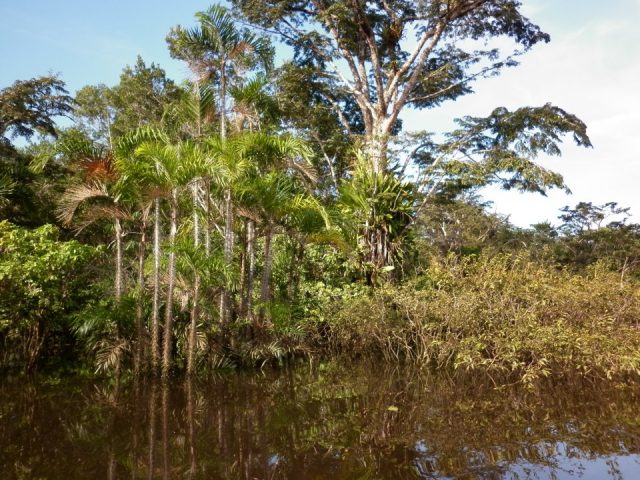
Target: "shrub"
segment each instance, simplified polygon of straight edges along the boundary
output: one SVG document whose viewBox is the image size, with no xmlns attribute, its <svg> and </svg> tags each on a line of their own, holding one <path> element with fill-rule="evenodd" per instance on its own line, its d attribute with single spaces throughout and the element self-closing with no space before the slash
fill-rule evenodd
<svg viewBox="0 0 640 480">
<path fill-rule="evenodd" d="M 58 241 L 58 228 L 51 225 L 46 225 L 30 231 L 3 220 L 0 224 L 0 367 L 20 366 L 30 369 L 34 367 L 46 350 L 49 355 L 55 355 L 61 343 L 70 341 L 69 314 L 82 306 L 90 294 L 90 265 L 99 253 L 96 248 L 84 245 L 76 241 Z"/>
<path fill-rule="evenodd" d="M 523 254 L 436 261 L 427 274 L 401 286 L 386 286 L 367 295 L 341 299 L 329 306 L 332 315 L 325 315 L 327 342 L 331 351 L 359 355 L 375 353 L 391 359 L 408 359 L 424 364 L 468 370 L 478 369 L 517 377 L 526 384 L 554 372 L 575 372 L 602 377 L 624 379 L 640 375 L 640 294 L 635 283 L 624 280 L 598 263 L 580 275 L 534 263 Z"/>
</svg>

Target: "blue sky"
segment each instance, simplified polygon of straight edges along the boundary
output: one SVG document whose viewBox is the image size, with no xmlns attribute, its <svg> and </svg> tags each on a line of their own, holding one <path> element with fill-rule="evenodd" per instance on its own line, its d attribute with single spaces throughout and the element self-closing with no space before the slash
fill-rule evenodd
<svg viewBox="0 0 640 480">
<path fill-rule="evenodd" d="M 505 72 L 498 78 L 484 80 L 475 86 L 476 93 L 430 112 L 407 112 L 404 116 L 406 128 L 438 131 L 450 128 L 452 118 L 467 115 L 485 115 L 498 105 L 514 108 L 524 105 L 541 105 L 549 101 L 577 115 L 587 123 L 594 148 L 586 151 L 565 143 L 563 158 L 540 159 L 542 164 L 563 174 L 573 193 L 572 197 L 556 191 L 546 197 L 488 190 L 484 195 L 495 202 L 495 210 L 509 215 L 514 223 L 525 226 L 546 219 L 554 220 L 560 207 L 582 201 L 601 203 L 612 200 L 631 207 L 636 221 L 640 221 L 640 143 L 637 139 L 640 128 L 640 46 L 640 0 L 523 0 L 523 11 L 553 37 L 550 44 L 538 46 L 523 58 L 520 66 Z M 117 0 L 103 1 L 71 0 L 0 0 L 0 55 L 4 66 L 0 73 L 0 89 L 19 79 L 29 78 L 51 72 L 60 74 L 72 92 L 87 84 L 116 84 L 123 66 L 134 63 L 138 53 L 148 62 L 158 62 L 174 80 L 180 81 L 189 75 L 186 66 L 169 58 L 164 39 L 172 25 L 193 25 L 193 12 L 204 9 L 210 4 L 201 0 Z"/>
</svg>

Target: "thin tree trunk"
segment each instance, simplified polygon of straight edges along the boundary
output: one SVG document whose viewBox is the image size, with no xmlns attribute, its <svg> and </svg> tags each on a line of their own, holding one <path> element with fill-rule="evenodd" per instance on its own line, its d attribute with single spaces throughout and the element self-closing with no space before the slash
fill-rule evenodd
<svg viewBox="0 0 640 480">
<path fill-rule="evenodd" d="M 224 236 L 224 254 L 225 266 L 229 266 L 231 258 L 232 248 L 230 251 L 228 237 L 233 234 L 232 229 L 232 219 L 229 221 L 230 211 L 230 188 L 224 190 L 224 205 L 225 225 Z M 226 140 L 226 71 L 224 61 L 220 73 L 220 136 L 223 141 Z M 220 298 L 219 319 L 222 326 L 226 325 L 227 321 L 229 298 L 228 290 L 225 284 Z"/>
<path fill-rule="evenodd" d="M 160 262 L 161 258 L 160 237 L 160 198 L 155 198 L 154 221 L 154 236 L 153 241 L 154 269 L 153 273 L 154 283 L 152 314 L 151 337 L 151 360 L 153 372 L 157 374 L 159 369 L 160 359 L 159 330 L 160 316 L 159 312 L 160 304 Z"/>
<path fill-rule="evenodd" d="M 240 276 L 238 284 L 240 285 L 239 292 L 239 309 L 238 313 L 240 317 L 245 318 L 244 304 L 246 281 L 247 259 L 247 230 L 246 221 L 245 219 L 242 230 L 242 235 L 239 236 L 241 249 L 239 263 L 240 261 L 239 272 Z"/>
<path fill-rule="evenodd" d="M 246 259 L 247 269 L 243 294 L 242 307 L 243 314 L 248 317 L 252 317 L 252 305 L 253 291 L 255 272 L 255 244 L 256 240 L 255 233 L 255 224 L 253 220 L 247 220 L 247 227 L 246 250 Z"/>
<path fill-rule="evenodd" d="M 174 188 L 171 197 L 170 228 L 169 241 L 170 249 L 168 263 L 168 283 L 166 304 L 165 311 L 164 338 L 162 377 L 167 378 L 169 374 L 171 363 L 173 332 L 173 297 L 175 281 L 175 240 L 177 228 L 177 192 Z"/>
<path fill-rule="evenodd" d="M 226 92 L 227 86 L 226 69 L 223 63 L 221 70 L 220 81 L 220 135 L 223 140 L 227 139 L 226 138 Z"/>
<path fill-rule="evenodd" d="M 122 227 L 120 219 L 116 217 L 115 222 L 115 238 L 116 250 L 115 283 L 115 298 L 117 303 L 120 303 L 122 295 L 123 286 L 122 285 L 122 265 L 123 261 L 122 240 Z"/>
<path fill-rule="evenodd" d="M 211 246 L 211 214 L 210 216 L 211 209 L 210 186 L 210 180 L 208 179 L 204 182 L 204 186 L 205 204 L 204 202 L 205 209 L 206 223 L 205 221 L 204 242 L 205 254 L 208 258 L 210 256 Z"/>
<path fill-rule="evenodd" d="M 187 375 L 193 375 L 195 367 L 195 361 L 196 341 L 197 337 L 196 332 L 199 313 L 199 300 L 200 276 L 196 266 L 194 270 L 193 301 L 191 313 L 191 318 L 189 334 L 187 365 Z M 200 236 L 199 219 L 197 210 L 198 200 L 198 184 L 194 183 L 192 187 L 193 199 L 193 218 L 194 250 L 198 251 L 200 243 Z"/>
<path fill-rule="evenodd" d="M 273 263 L 272 239 L 273 235 L 273 224 L 271 220 L 269 220 L 266 225 L 265 234 L 264 257 L 264 263 L 260 298 L 261 302 L 260 313 L 260 319 L 261 323 L 264 322 L 265 317 L 266 305 L 269 301 L 271 296 L 271 287 L 270 289 L 272 267 Z"/>
<path fill-rule="evenodd" d="M 138 252 L 138 296 L 136 310 L 136 330 L 137 334 L 136 343 L 136 349 L 134 361 L 134 374 L 139 375 L 141 367 L 145 341 L 144 328 L 144 321 L 143 317 L 144 311 L 144 292 L 145 288 L 144 265 L 146 250 L 146 234 L 148 209 L 144 208 L 141 229 L 141 233 Z"/>
<path fill-rule="evenodd" d="M 224 191 L 224 213 L 225 217 L 224 240 L 224 257 L 225 267 L 230 268 L 232 264 L 233 256 L 234 239 L 233 224 L 233 207 L 231 199 L 231 190 L 228 186 Z M 225 284 L 221 297 L 220 304 L 220 320 L 221 324 L 226 325 L 230 317 L 230 293 L 228 288 Z"/>
</svg>

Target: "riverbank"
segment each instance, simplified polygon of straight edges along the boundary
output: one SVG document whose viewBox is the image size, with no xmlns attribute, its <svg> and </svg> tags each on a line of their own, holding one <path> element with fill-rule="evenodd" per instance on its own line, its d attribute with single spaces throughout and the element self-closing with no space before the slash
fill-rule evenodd
<svg viewBox="0 0 640 480">
<path fill-rule="evenodd" d="M 533 262 L 525 256 L 505 255 L 436 262 L 426 274 L 399 286 L 390 285 L 366 291 L 351 288 L 327 293 L 314 307 L 314 318 L 304 322 L 304 329 L 292 329 L 275 342 L 294 352 L 297 338 L 299 351 L 322 356 L 378 357 L 392 363 L 402 361 L 444 369 L 484 372 L 511 381 L 529 383 L 551 375 L 575 374 L 618 381 L 638 381 L 640 372 L 640 294 L 637 284 L 598 264 L 579 274 Z"/>
</svg>

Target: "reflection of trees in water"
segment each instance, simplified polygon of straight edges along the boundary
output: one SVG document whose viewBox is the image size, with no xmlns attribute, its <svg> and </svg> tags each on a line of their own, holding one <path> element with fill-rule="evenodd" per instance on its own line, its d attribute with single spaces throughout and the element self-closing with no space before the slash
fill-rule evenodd
<svg viewBox="0 0 640 480">
<path fill-rule="evenodd" d="M 0 392 L 0 464 L 14 468 L 7 478 L 104 478 L 106 469 L 109 478 L 380 478 L 435 478 L 442 477 L 502 479 L 508 471 L 513 478 L 547 478 L 555 473 L 589 467 L 585 461 L 602 457 L 608 464 L 609 478 L 622 478 L 614 454 L 640 453 L 640 414 L 635 391 L 575 382 L 546 385 L 534 394 L 511 387 L 496 389 L 483 379 L 448 379 L 410 370 L 386 371 L 359 366 L 310 371 L 303 369 L 261 375 L 242 373 L 212 379 L 206 383 L 192 382 L 164 385 L 145 382 L 115 390 L 111 387 L 90 387 L 73 384 L 49 385 L 5 385 Z"/>
</svg>

